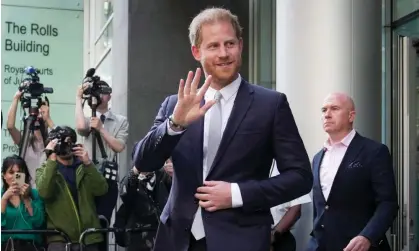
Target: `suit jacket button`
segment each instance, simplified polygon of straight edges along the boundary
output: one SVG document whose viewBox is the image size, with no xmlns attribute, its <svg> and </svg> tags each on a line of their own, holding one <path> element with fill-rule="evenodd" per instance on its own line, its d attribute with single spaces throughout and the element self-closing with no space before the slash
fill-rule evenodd
<svg viewBox="0 0 419 251">
<path fill-rule="evenodd" d="M 328 210 L 329 208 L 329 206 L 327 204 L 325 207 L 325 210 Z"/>
<path fill-rule="evenodd" d="M 321 228 L 324 228 L 324 225 L 321 225 Z"/>
</svg>

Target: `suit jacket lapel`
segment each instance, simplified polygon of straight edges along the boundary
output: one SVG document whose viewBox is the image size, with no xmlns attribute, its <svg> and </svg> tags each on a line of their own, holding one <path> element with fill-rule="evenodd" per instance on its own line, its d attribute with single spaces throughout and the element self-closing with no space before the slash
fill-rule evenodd
<svg viewBox="0 0 419 251">
<path fill-rule="evenodd" d="M 320 170 L 322 161 L 326 151 L 327 150 L 323 149 L 318 156 L 318 157 L 313 160 L 313 168 L 314 182 L 314 186 L 318 185 L 319 191 L 318 191 L 321 195 L 321 199 L 324 201 L 326 201 L 321 187 L 320 176 Z M 313 191 L 314 194 L 317 191 Z"/>
<path fill-rule="evenodd" d="M 336 188 L 336 187 L 339 183 L 338 179 L 339 179 L 342 172 L 342 169 L 347 167 L 358 155 L 362 149 L 364 145 L 363 142 L 363 137 L 357 133 L 356 133 L 353 139 L 349 145 L 347 150 L 344 156 L 333 181 L 332 187 L 329 195 L 328 200 L 331 198 L 333 192 Z"/>
<path fill-rule="evenodd" d="M 224 154 L 234 135 L 245 116 L 249 108 L 253 101 L 253 89 L 250 84 L 243 79 L 238 90 L 233 107 L 221 140 L 220 145 L 212 165 L 209 171 L 208 176 L 214 168 L 218 163 Z"/>
</svg>

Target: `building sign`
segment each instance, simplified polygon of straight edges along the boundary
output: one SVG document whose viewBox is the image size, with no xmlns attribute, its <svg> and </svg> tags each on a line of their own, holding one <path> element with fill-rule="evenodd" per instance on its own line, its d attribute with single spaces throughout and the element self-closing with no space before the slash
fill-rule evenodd
<svg viewBox="0 0 419 251">
<path fill-rule="evenodd" d="M 3 115 L 3 123 L 1 139 L 2 149 L 2 158 L 12 154 L 18 154 L 18 148 L 12 141 L 6 127 L 8 109 L 22 79 L 29 77 L 24 72 L 25 67 L 32 66 L 39 70 L 40 83 L 47 87 L 54 88 L 54 93 L 47 95 L 51 103 L 50 110 L 51 116 L 56 125 L 60 124 L 74 127 L 75 122 L 74 113 L 76 89 L 83 77 L 83 11 L 79 8 L 69 9 L 67 5 L 76 1 L 50 1 L 55 6 L 23 6 L 23 2 L 32 3 L 34 2 L 18 0 L 15 5 L 8 5 L 8 1 L 3 1 L 1 13 L 2 31 L 2 68 L 1 107 Z M 22 118 L 24 114 L 19 103 L 15 126 L 19 129 L 23 129 Z M 57 2 L 61 2 L 67 6 L 57 6 Z M 42 3 L 47 4 L 49 1 L 43 0 Z"/>
</svg>

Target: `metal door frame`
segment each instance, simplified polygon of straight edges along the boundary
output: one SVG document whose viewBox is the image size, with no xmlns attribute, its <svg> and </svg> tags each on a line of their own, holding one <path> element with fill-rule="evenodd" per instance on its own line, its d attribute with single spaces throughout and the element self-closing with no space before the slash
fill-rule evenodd
<svg viewBox="0 0 419 251">
<path fill-rule="evenodd" d="M 416 251 L 417 239 L 415 235 L 415 222 L 417 222 L 416 207 L 416 188 L 417 184 L 416 163 L 416 150 L 417 146 L 416 141 L 416 107 L 417 103 L 416 98 L 415 67 L 415 50 L 412 45 L 412 39 L 408 37 L 402 36 L 394 33 L 393 62 L 393 85 L 392 96 L 393 100 L 392 141 L 393 163 L 394 163 L 399 204 L 400 208 L 398 214 L 391 231 L 392 241 L 392 246 L 394 251 Z"/>
</svg>

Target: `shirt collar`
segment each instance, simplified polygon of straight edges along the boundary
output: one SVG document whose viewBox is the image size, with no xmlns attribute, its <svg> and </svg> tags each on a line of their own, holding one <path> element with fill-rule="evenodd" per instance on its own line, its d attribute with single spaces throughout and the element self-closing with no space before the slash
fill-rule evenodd
<svg viewBox="0 0 419 251">
<path fill-rule="evenodd" d="M 103 114 L 107 120 L 108 119 L 114 120 L 115 118 L 114 119 L 114 114 L 109 110 L 107 111 Z M 96 116 L 99 117 L 102 115 L 99 111 L 98 111 L 95 112 L 97 113 Z"/>
<path fill-rule="evenodd" d="M 236 94 L 240 86 L 242 79 L 240 74 L 238 74 L 238 77 L 230 84 L 221 89 L 220 92 L 224 100 L 227 101 Z M 217 90 L 213 89 L 214 88 L 209 87 L 205 95 L 205 97 L 208 101 L 209 100 L 213 99 Z"/>
<path fill-rule="evenodd" d="M 355 136 L 356 135 L 356 131 L 353 129 L 352 128 L 351 132 L 346 135 L 341 141 L 334 144 L 333 145 L 339 144 L 343 144 L 346 147 L 348 147 Z M 330 143 L 330 139 L 329 139 L 324 143 L 324 147 L 329 150 L 333 146 Z"/>
</svg>

